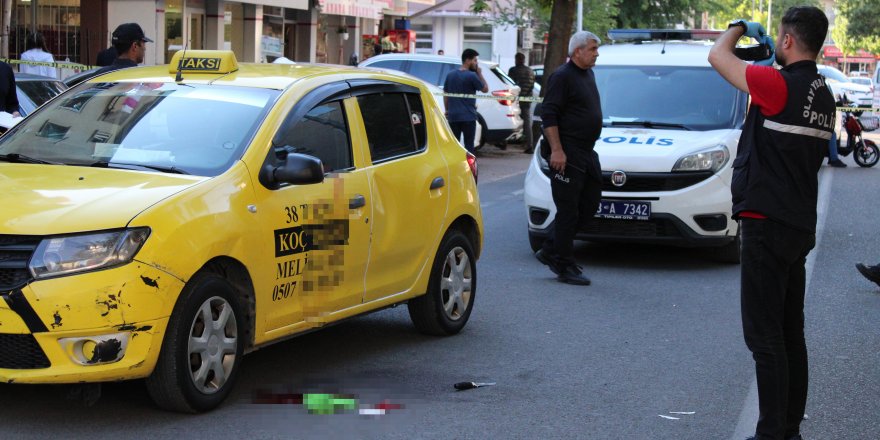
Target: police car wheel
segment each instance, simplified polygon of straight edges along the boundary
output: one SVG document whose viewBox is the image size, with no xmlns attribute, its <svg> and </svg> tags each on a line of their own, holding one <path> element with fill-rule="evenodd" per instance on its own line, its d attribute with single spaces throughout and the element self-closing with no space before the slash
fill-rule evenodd
<svg viewBox="0 0 880 440">
<path fill-rule="evenodd" d="M 423 333 L 440 336 L 456 334 L 465 326 L 471 313 L 475 297 L 477 280 L 476 261 L 471 243 L 461 231 L 450 230 L 443 239 L 434 260 L 427 294 L 410 300 L 408 306 L 410 316 L 416 328 Z"/>
<path fill-rule="evenodd" d="M 153 372 L 146 380 L 148 392 L 155 403 L 165 410 L 194 413 L 207 411 L 216 407 L 228 396 L 235 381 L 243 353 L 244 315 L 233 287 L 221 276 L 211 273 L 199 273 L 190 280 L 180 296 L 170 319 L 157 364 Z"/>
</svg>

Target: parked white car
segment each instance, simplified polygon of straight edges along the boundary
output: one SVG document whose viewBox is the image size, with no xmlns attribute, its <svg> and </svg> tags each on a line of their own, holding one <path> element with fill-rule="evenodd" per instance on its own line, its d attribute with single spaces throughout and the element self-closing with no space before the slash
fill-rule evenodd
<svg viewBox="0 0 880 440">
<path fill-rule="evenodd" d="M 866 107 L 871 107 L 873 99 L 873 92 L 869 86 L 855 83 L 841 71 L 831 66 L 818 65 L 818 72 L 826 78 L 826 84 L 831 88 L 832 92 L 838 100 L 845 95 L 848 101 L 857 106 Z"/>
<path fill-rule="evenodd" d="M 730 85 L 709 65 L 707 58 L 711 42 L 667 41 L 664 48 L 663 41 L 646 41 L 638 44 L 603 45 L 594 71 L 601 99 L 604 127 L 595 147 L 602 165 L 603 183 L 601 205 L 595 219 L 577 233 L 578 240 L 655 243 L 691 247 L 718 247 L 713 255 L 721 261 L 739 263 L 739 227 L 732 217 L 730 188 L 732 164 L 747 109 L 748 96 Z M 539 249 L 550 232 L 556 212 L 551 193 L 549 167 L 537 148 L 525 177 L 524 192 L 530 245 L 533 250 Z"/>
<path fill-rule="evenodd" d="M 498 64 L 481 60 L 479 64 L 489 89 L 488 93 L 477 92 L 478 95 L 489 95 L 500 98 L 508 97 L 511 99 L 477 99 L 477 108 L 480 127 L 475 140 L 475 145 L 478 149 L 486 143 L 502 145 L 521 136 L 523 123 L 520 114 L 520 109 L 515 100 L 521 89 L 499 68 Z M 358 67 L 377 67 L 405 72 L 442 89 L 447 74 L 461 66 L 461 60 L 455 57 L 415 54 L 383 54 L 366 59 Z"/>
</svg>

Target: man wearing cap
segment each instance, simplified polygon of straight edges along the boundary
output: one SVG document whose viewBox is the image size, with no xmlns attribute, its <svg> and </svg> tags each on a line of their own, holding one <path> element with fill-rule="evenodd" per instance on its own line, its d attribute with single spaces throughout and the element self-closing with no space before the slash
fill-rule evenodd
<svg viewBox="0 0 880 440">
<path fill-rule="evenodd" d="M 114 62 L 110 65 L 103 67 L 95 72 L 95 76 L 121 69 L 131 67 L 135 67 L 144 61 L 145 53 L 145 43 L 154 41 L 146 37 L 141 27 L 135 23 L 125 23 L 120 25 L 114 30 L 111 41 L 118 54 Z"/>
</svg>

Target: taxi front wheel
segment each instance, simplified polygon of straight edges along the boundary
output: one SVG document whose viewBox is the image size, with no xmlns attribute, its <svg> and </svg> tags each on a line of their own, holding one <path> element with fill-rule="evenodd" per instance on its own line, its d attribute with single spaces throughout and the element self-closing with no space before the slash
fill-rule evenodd
<svg viewBox="0 0 880 440">
<path fill-rule="evenodd" d="M 158 406 L 168 410 L 193 413 L 211 410 L 220 404 L 230 392 L 237 374 L 243 351 L 244 322 L 242 308 L 232 286 L 221 276 L 211 273 L 199 273 L 188 282 L 177 303 L 170 320 L 155 370 L 146 380 L 148 392 Z"/>
<path fill-rule="evenodd" d="M 453 230 L 448 232 L 442 241 L 434 260 L 427 294 L 410 300 L 408 306 L 410 316 L 417 329 L 423 333 L 442 336 L 456 334 L 463 328 L 469 319 L 475 298 L 477 274 L 473 248 L 466 236 L 461 231 Z"/>
</svg>

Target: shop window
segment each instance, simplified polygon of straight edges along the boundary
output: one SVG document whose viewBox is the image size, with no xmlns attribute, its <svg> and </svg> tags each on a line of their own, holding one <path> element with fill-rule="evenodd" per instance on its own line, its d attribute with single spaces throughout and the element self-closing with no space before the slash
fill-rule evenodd
<svg viewBox="0 0 880 440">
<path fill-rule="evenodd" d="M 463 21 L 463 49 L 470 48 L 476 50 L 480 55 L 480 59 L 488 60 L 492 60 L 492 27 L 483 23 L 481 19 L 469 19 Z"/>
<path fill-rule="evenodd" d="M 433 26 L 432 22 L 416 22 L 412 23 L 411 27 L 416 33 L 416 48 L 415 53 L 434 54 L 433 45 Z"/>
</svg>

